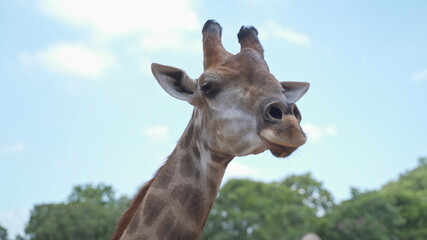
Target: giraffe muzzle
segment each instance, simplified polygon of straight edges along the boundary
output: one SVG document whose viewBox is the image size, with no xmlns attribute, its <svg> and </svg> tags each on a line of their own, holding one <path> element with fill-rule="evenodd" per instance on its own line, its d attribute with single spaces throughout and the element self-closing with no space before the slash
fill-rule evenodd
<svg viewBox="0 0 427 240">
<path fill-rule="evenodd" d="M 278 157 L 286 157 L 306 142 L 306 137 L 299 124 L 302 118 L 300 113 L 297 107 L 294 103 L 290 104 L 279 101 L 273 101 L 273 102 L 266 104 L 263 111 L 263 122 L 259 134 L 260 138 L 271 152 Z"/>
</svg>

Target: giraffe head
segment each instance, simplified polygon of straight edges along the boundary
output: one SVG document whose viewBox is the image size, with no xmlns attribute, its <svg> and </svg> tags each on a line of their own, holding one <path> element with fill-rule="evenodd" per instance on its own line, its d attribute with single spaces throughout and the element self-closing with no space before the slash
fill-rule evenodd
<svg viewBox="0 0 427 240">
<path fill-rule="evenodd" d="M 257 154 L 269 149 L 276 157 L 285 157 L 289 155 L 300 146 L 306 142 L 306 137 L 300 126 L 301 115 L 295 103 L 305 94 L 309 87 L 309 83 L 301 82 L 279 82 L 269 70 L 268 66 L 264 59 L 264 50 L 258 39 L 258 31 L 253 27 L 242 27 L 238 34 L 238 39 L 241 46 L 240 52 L 234 55 L 226 51 L 221 42 L 221 36 L 222 28 L 216 21 L 210 20 L 205 23 L 202 31 L 203 35 L 204 71 L 198 79 L 192 79 L 181 69 L 152 63 L 152 69 L 153 75 L 166 92 L 178 99 L 186 101 L 193 105 L 195 109 L 193 116 L 201 126 L 199 136 L 210 150 L 226 156 L 243 156 L 251 154 Z"/>
</svg>

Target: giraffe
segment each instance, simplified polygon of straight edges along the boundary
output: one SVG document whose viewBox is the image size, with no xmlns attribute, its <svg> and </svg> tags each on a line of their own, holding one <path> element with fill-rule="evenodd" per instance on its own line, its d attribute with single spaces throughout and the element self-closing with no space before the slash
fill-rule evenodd
<svg viewBox="0 0 427 240">
<path fill-rule="evenodd" d="M 221 42 L 222 27 L 215 20 L 208 20 L 203 27 L 203 63 L 204 71 L 198 79 L 190 78 L 183 69 L 152 63 L 152 70 L 154 77 L 165 91 L 177 99 L 186 101 L 194 106 L 192 116 L 184 132 L 173 151 L 151 180 L 142 187 L 127 210 L 119 220 L 112 240 L 149 239 L 199 239 L 211 208 L 217 196 L 221 182 L 228 164 L 234 157 L 260 153 L 267 150 L 277 157 L 286 157 L 306 142 L 306 136 L 300 126 L 301 115 L 295 103 L 305 94 L 309 87 L 309 83 L 301 82 L 279 82 L 270 72 L 264 57 L 264 50 L 258 38 L 258 31 L 252 26 L 242 26 L 238 34 L 238 40 L 241 46 L 240 52 L 234 55 L 226 51 Z"/>
</svg>

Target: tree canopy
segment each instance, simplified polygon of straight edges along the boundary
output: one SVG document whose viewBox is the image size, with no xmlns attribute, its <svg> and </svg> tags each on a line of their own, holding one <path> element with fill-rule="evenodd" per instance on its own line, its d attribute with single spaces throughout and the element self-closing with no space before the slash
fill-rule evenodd
<svg viewBox="0 0 427 240">
<path fill-rule="evenodd" d="M 219 197 L 215 203 L 209 217 L 203 233 L 202 239 L 285 239 L 300 239 L 303 235 L 316 229 L 317 212 L 329 210 L 333 205 L 333 201 L 331 195 L 327 190 L 323 188 L 322 184 L 312 178 L 310 174 L 300 175 L 301 176 L 294 175 L 287 178 L 283 181 L 270 183 L 256 182 L 249 180 L 231 180 L 224 185 L 220 191 Z"/>
<path fill-rule="evenodd" d="M 0 240 L 7 240 L 8 238 L 8 233 L 6 228 L 1 225 L 0 226 Z"/>
<path fill-rule="evenodd" d="M 118 218 L 126 208 L 130 200 L 124 197 L 116 199 L 111 186 L 101 184 L 96 186 L 88 185 L 75 187 L 65 203 L 36 205 L 32 211 L 30 219 L 25 231 L 31 240 L 52 240 L 65 239 L 93 240 L 110 239 L 115 228 L 115 224 Z"/>
<path fill-rule="evenodd" d="M 256 182 L 248 180 L 231 180 L 223 186 L 214 205 L 205 227 L 202 239 L 300 239 L 303 234 L 310 232 L 317 232 L 322 239 L 336 240 L 347 239 L 411 239 L 416 240 L 427 239 L 427 160 L 424 158 L 419 160 L 419 166 L 413 170 L 401 175 L 396 182 L 390 182 L 377 191 L 363 192 L 355 188 L 351 189 L 352 195 L 351 199 L 335 204 L 331 195 L 320 182 L 312 178 L 310 174 L 296 175 L 289 176 L 281 182 L 268 183 Z"/>
<path fill-rule="evenodd" d="M 353 195 L 351 199 L 343 202 L 335 207 L 332 212 L 324 217 L 321 221 L 319 232 L 322 238 L 327 239 L 403 239 L 419 240 L 427 239 L 427 166 L 425 157 L 419 160 L 419 166 L 413 170 L 401 175 L 397 181 L 388 183 L 378 191 L 367 192 L 363 193 L 356 189 L 352 190 Z"/>
<path fill-rule="evenodd" d="M 423 158 L 419 162 L 419 166 L 399 176 L 397 180 L 388 183 L 378 190 L 363 192 L 356 188 L 351 188 L 352 198 L 340 203 L 335 203 L 330 192 L 309 174 L 292 175 L 278 182 L 265 183 L 244 179 L 233 179 L 224 184 L 208 218 L 201 239 L 255 239 L 259 240 L 268 239 L 299 239 L 307 233 L 315 232 L 323 239 L 334 240 L 351 239 L 388 239 L 423 240 L 427 238 L 427 159 Z M 55 240 L 60 239 L 99 240 L 110 239 L 117 220 L 127 207 L 130 201 L 127 197 L 116 198 L 112 187 L 104 184 L 94 185 L 88 184 L 74 187 L 66 201 L 61 203 L 37 205 L 32 209 L 30 219 L 25 229 L 26 236 L 17 236 L 15 240 Z M 5 227 L 0 225 L 0 240 L 8 240 L 8 233 Z"/>
</svg>

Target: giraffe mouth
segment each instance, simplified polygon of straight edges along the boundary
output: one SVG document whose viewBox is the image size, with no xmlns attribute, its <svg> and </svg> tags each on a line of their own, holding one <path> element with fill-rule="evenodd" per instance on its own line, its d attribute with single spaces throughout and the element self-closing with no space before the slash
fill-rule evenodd
<svg viewBox="0 0 427 240">
<path fill-rule="evenodd" d="M 284 158 L 288 156 L 298 148 L 299 147 L 290 147 L 277 144 L 273 143 L 262 137 L 260 138 L 274 156 Z"/>
</svg>

